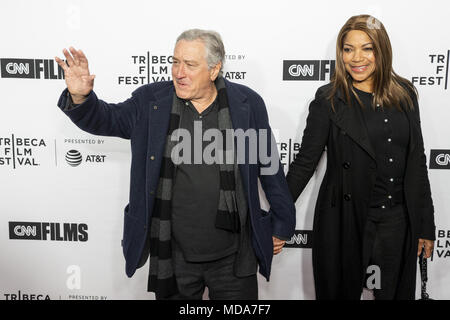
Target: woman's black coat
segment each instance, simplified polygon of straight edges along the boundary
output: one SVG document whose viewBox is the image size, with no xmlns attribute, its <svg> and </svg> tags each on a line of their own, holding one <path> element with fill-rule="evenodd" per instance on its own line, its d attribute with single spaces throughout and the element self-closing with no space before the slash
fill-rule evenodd
<svg viewBox="0 0 450 320">
<path fill-rule="evenodd" d="M 375 180 L 377 164 L 364 122 L 361 108 L 358 104 L 348 105 L 343 97 L 342 93 L 336 94 L 334 101 L 335 112 L 331 109 L 331 104 L 327 97 L 331 84 L 318 88 L 315 99 L 311 102 L 306 126 L 298 155 L 290 165 L 287 177 L 289 187 L 294 201 L 298 198 L 313 174 L 325 148 L 327 155 L 327 169 L 320 188 L 315 210 L 313 229 L 313 265 L 316 294 L 317 299 L 360 299 L 365 279 L 367 262 L 362 261 L 362 248 L 366 217 Z M 417 250 L 419 238 L 435 240 L 434 212 L 429 183 L 420 124 L 419 110 L 416 95 L 412 94 L 414 110 L 406 111 L 409 121 L 410 135 L 404 181 L 404 194 L 409 220 L 409 229 L 407 245 L 405 249 L 404 262 L 398 286 L 396 299 L 414 299 L 415 295 Z"/>
</svg>

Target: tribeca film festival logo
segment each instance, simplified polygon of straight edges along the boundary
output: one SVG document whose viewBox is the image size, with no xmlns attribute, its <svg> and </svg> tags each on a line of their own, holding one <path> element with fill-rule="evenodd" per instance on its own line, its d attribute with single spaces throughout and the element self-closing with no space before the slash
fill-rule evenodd
<svg viewBox="0 0 450 320">
<path fill-rule="evenodd" d="M 31 166 L 29 167 L 41 166 L 38 160 L 35 156 L 35 151 L 44 148 L 48 146 L 44 139 L 40 138 L 18 137 L 13 134 L 9 137 L 0 137 L 0 166 L 9 166 L 15 169 L 18 167 Z"/>
<path fill-rule="evenodd" d="M 4 293 L 3 295 L 6 301 L 7 300 L 51 300 L 49 295 L 48 294 L 36 293 L 24 293 L 24 292 L 20 290 L 19 289 L 17 293 Z"/>
<path fill-rule="evenodd" d="M 152 55 L 149 50 L 143 55 L 131 55 L 130 61 L 136 68 L 135 74 L 121 75 L 117 76 L 117 85 L 140 85 L 164 81 L 172 81 L 171 72 L 171 66 L 173 62 L 173 55 Z M 247 72 L 243 71 L 230 70 L 224 72 L 224 78 L 231 80 L 245 80 Z M 225 60 L 236 61 L 245 61 L 246 56 L 242 54 L 231 54 L 225 56 Z"/>
<path fill-rule="evenodd" d="M 434 149 L 433 148 L 430 152 L 430 159 L 429 168 L 432 169 L 450 169 L 450 150 Z"/>
<path fill-rule="evenodd" d="M 335 60 L 283 60 L 283 80 L 288 81 L 292 80 L 303 81 L 326 81 L 330 79 L 335 70 Z"/>
<path fill-rule="evenodd" d="M 281 164 L 282 164 L 283 168 L 287 168 L 289 165 L 295 158 L 300 148 L 300 143 L 296 142 L 295 143 L 293 139 L 289 139 L 286 141 L 277 142 L 279 155 Z"/>
<path fill-rule="evenodd" d="M 62 68 L 52 59 L 30 59 L 8 58 L 0 58 L 0 73 L 2 78 L 16 78 L 39 79 L 46 79 L 55 80 L 64 79 L 64 73 Z"/>
<path fill-rule="evenodd" d="M 435 246 L 434 251 L 434 253 L 431 258 L 432 260 L 435 258 L 450 258 L 450 230 L 437 230 L 437 237 Z"/>
<path fill-rule="evenodd" d="M 411 80 L 413 84 L 421 86 L 436 86 L 441 87 L 445 90 L 449 89 L 448 88 L 449 65 L 450 55 L 450 49 L 446 53 L 432 54 L 428 54 L 428 61 L 431 66 L 430 69 L 430 74 L 416 76 L 412 76 Z"/>
<path fill-rule="evenodd" d="M 9 221 L 9 238 L 12 240 L 48 240 L 55 241 L 86 242 L 88 241 L 88 228 L 87 224 L 67 223 L 41 222 L 21 222 Z"/>
</svg>

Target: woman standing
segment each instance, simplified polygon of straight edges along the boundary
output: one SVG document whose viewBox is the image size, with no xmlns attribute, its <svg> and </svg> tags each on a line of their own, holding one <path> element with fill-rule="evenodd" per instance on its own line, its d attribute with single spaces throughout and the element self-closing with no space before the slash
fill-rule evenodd
<svg viewBox="0 0 450 320">
<path fill-rule="evenodd" d="M 420 122 L 416 90 L 409 81 L 397 75 L 392 68 L 392 54 L 390 40 L 383 25 L 370 15 L 358 15 L 350 18 L 341 29 L 336 43 L 336 69 L 331 83 L 318 89 L 315 100 L 311 102 L 306 126 L 298 155 L 290 165 L 287 180 L 293 199 L 297 199 L 309 181 L 325 148 L 327 153 L 327 168 L 318 196 L 314 215 L 313 262 L 316 295 L 317 299 L 360 299 L 367 275 L 374 277 L 374 294 L 376 299 L 415 299 L 415 293 L 417 256 L 423 249 L 425 258 L 431 256 L 435 238 L 434 212 L 427 172 Z M 373 266 L 367 274 L 367 266 Z"/>
</svg>

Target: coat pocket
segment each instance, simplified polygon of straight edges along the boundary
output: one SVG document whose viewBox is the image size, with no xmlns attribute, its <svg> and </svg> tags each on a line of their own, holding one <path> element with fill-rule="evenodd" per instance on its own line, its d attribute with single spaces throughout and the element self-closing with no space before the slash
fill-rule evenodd
<svg viewBox="0 0 450 320">
<path fill-rule="evenodd" d="M 272 212 L 271 210 L 267 211 L 261 209 L 261 218 L 260 216 L 259 221 L 261 228 L 262 234 L 264 237 L 265 241 L 272 243 L 272 235 L 273 231 L 272 220 Z"/>
<path fill-rule="evenodd" d="M 270 209 L 268 210 L 270 211 L 263 210 L 265 209 L 260 209 L 261 217 L 262 218 L 264 218 L 270 216 L 272 213 Z"/>
<path fill-rule="evenodd" d="M 126 254 L 131 246 L 133 238 L 133 231 L 135 227 L 137 220 L 136 218 L 132 216 L 129 212 L 129 204 L 125 207 L 124 212 L 124 216 L 123 235 L 122 244 L 124 257 Z"/>
</svg>

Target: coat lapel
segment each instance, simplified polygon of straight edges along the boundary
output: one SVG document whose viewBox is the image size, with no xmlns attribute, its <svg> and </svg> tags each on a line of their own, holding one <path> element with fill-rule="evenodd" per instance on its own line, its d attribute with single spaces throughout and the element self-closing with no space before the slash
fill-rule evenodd
<svg viewBox="0 0 450 320">
<path fill-rule="evenodd" d="M 246 103 L 247 97 L 239 91 L 229 81 L 225 81 L 226 85 L 229 104 L 230 113 L 233 126 L 233 129 L 242 129 L 245 131 L 249 129 L 249 105 Z"/>
<path fill-rule="evenodd" d="M 247 96 L 241 93 L 233 84 L 226 80 L 225 79 L 225 84 L 227 91 L 227 95 L 229 103 L 229 107 L 232 124 L 234 130 L 241 129 L 245 132 L 249 129 L 250 115 L 250 110 L 249 106 L 246 102 Z M 248 191 L 249 183 L 250 171 L 248 162 L 247 161 L 243 164 L 239 164 L 239 167 L 241 174 L 243 182 Z M 248 150 L 246 147 L 246 159 L 250 158 L 249 157 Z"/>
<path fill-rule="evenodd" d="M 157 155 L 163 155 L 165 143 L 166 143 L 170 117 L 171 112 L 174 93 L 174 89 L 173 86 L 168 86 L 155 93 L 156 100 L 152 101 L 152 103 L 149 107 L 149 126 L 148 130 L 149 134 L 149 150 L 155 150 Z"/>
<path fill-rule="evenodd" d="M 336 104 L 336 112 L 332 113 L 331 120 L 353 140 L 360 146 L 375 160 L 375 153 L 370 141 L 367 128 L 364 121 L 362 111 L 360 106 L 356 104 L 351 106 L 348 105 L 343 98 L 342 95 L 338 95 L 336 101 L 339 104 Z"/>
<path fill-rule="evenodd" d="M 418 121 L 419 120 L 415 119 L 415 114 L 412 113 L 415 111 L 406 111 L 405 113 L 408 119 L 409 124 L 409 128 L 410 134 L 409 133 L 410 139 L 408 149 L 408 155 L 410 155 L 413 151 L 417 144 L 417 135 L 416 137 L 417 132 L 416 128 Z"/>
</svg>

